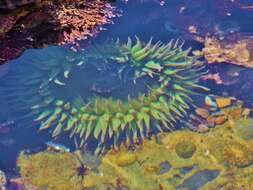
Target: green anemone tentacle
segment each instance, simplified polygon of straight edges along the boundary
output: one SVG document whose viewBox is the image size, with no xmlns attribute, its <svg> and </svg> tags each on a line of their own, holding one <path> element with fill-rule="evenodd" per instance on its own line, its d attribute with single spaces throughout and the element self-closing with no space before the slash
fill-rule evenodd
<svg viewBox="0 0 253 190">
<path fill-rule="evenodd" d="M 198 90 L 209 90 L 198 84 L 198 80 L 204 73 L 203 68 L 203 64 L 199 61 L 197 56 L 190 55 L 191 49 L 183 49 L 183 43 L 178 40 L 164 44 L 159 41 L 154 44 L 151 38 L 147 43 L 143 43 L 137 36 L 135 44 L 130 37 L 126 43 L 114 42 L 107 42 L 101 45 L 95 45 L 82 52 L 61 51 L 55 47 L 51 47 L 52 51 L 48 54 L 41 56 L 45 52 L 35 53 L 26 58 L 26 62 L 30 62 L 32 74 L 22 78 L 18 85 L 22 84 L 27 87 L 34 87 L 35 91 L 30 91 L 24 92 L 22 87 L 17 93 L 21 96 L 26 97 L 36 92 L 41 97 L 40 101 L 31 99 L 30 101 L 23 100 L 24 103 L 29 103 L 31 110 L 37 110 L 33 120 L 40 123 L 40 130 L 49 129 L 53 127 L 53 136 L 57 136 L 65 132 L 69 133 L 71 137 L 75 137 L 80 140 L 80 146 L 83 146 L 89 138 L 94 138 L 98 141 L 100 146 L 106 144 L 107 140 L 113 140 L 113 146 L 117 146 L 123 141 L 135 142 L 150 135 L 148 134 L 164 131 L 173 130 L 179 120 L 187 116 L 187 111 L 193 103 L 191 95 L 198 93 Z M 76 68 L 81 68 L 91 63 L 99 62 L 105 65 L 112 61 L 123 69 L 126 65 L 131 67 L 134 71 L 136 80 L 145 77 L 153 80 L 153 83 L 147 84 L 148 92 L 139 94 L 137 97 L 130 97 L 126 100 L 116 99 L 111 97 L 95 96 L 84 101 L 79 97 L 74 98 L 74 100 L 67 100 L 60 97 L 52 90 L 52 86 L 65 86 L 70 76 L 75 74 L 71 71 Z M 122 141 L 120 134 L 124 137 Z"/>
</svg>

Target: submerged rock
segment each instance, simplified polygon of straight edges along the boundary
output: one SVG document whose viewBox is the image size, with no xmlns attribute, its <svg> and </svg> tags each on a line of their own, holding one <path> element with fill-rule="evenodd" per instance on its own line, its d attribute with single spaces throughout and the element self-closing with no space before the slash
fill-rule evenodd
<svg viewBox="0 0 253 190">
<path fill-rule="evenodd" d="M 23 153 L 21 153 L 17 161 L 17 165 L 20 169 L 20 173 L 24 180 L 28 180 L 31 184 L 39 188 L 43 188 L 47 187 L 46 190 L 66 190 L 73 189 L 78 190 L 82 190 L 82 177 L 79 173 L 79 168 L 83 168 L 80 162 L 74 154 L 68 153 L 63 153 L 41 152 L 33 155 L 26 155 Z"/>
<path fill-rule="evenodd" d="M 179 142 L 176 146 L 176 152 L 179 157 L 186 159 L 192 157 L 192 156 L 196 150 L 196 145 L 191 142 L 183 141 L 184 142 Z"/>
<path fill-rule="evenodd" d="M 232 103 L 232 99 L 230 98 L 216 98 L 215 101 L 216 99 L 216 103 L 218 107 L 219 108 L 223 108 L 231 105 Z"/>
<path fill-rule="evenodd" d="M 135 162 L 137 161 L 137 157 L 136 154 L 132 153 L 121 153 L 123 154 L 119 154 L 116 160 L 115 160 L 117 164 L 117 165 L 122 166 L 122 167 L 131 165 Z"/>
<path fill-rule="evenodd" d="M 0 2 L 0 10 L 1 10 L 1 6 L 6 9 L 18 8 L 17 9 L 10 11 L 0 11 L 0 65 L 11 59 L 18 57 L 24 50 L 31 48 L 40 48 L 46 45 L 55 44 L 75 43 L 76 40 L 85 39 L 92 37 L 102 30 L 102 25 L 112 23 L 112 18 L 120 15 L 108 1 L 96 0 L 91 2 L 89 1 L 79 1 L 81 0 L 73 1 L 69 0 L 59 1 L 54 1 L 50 0 L 46 1 L 36 0 L 28 0 L 20 1 L 12 0 L 8 1 Z M 25 5 L 28 4 L 30 5 L 18 7 L 20 5 Z"/>
<path fill-rule="evenodd" d="M 187 190 L 197 190 L 201 188 L 204 185 L 210 181 L 214 180 L 219 174 L 219 171 L 215 170 L 203 170 L 198 172 L 192 176 L 186 179 L 183 183 L 184 184 L 179 185 L 178 188 L 187 188 Z"/>
<path fill-rule="evenodd" d="M 252 68 L 253 66 L 253 37 L 241 34 L 234 34 L 236 35 L 231 35 L 227 36 L 225 40 L 220 40 L 214 37 L 207 37 L 205 40 L 205 47 L 203 50 L 205 59 L 206 59 L 208 63 L 230 63 L 241 66 L 246 67 Z"/>
<path fill-rule="evenodd" d="M 192 166 L 188 166 L 181 168 L 180 169 L 180 173 L 184 175 L 189 173 L 193 171 L 193 170 L 198 168 L 198 166 L 196 165 Z"/>
<path fill-rule="evenodd" d="M 234 125 L 234 126 L 233 130 L 236 135 L 241 138 L 245 140 L 252 140 L 253 138 L 253 119 L 241 119 L 237 121 Z"/>
<path fill-rule="evenodd" d="M 214 119 L 214 121 L 216 125 L 220 125 L 224 124 L 227 119 L 228 118 L 224 115 L 221 115 L 217 117 L 213 117 Z"/>
<path fill-rule="evenodd" d="M 165 162 L 161 162 L 159 165 L 159 170 L 158 174 L 161 175 L 167 173 L 171 168 L 171 166 L 169 162 L 167 161 L 163 161 Z"/>
<path fill-rule="evenodd" d="M 28 181 L 23 179 L 24 178 L 12 178 L 14 179 L 10 179 L 9 182 L 8 188 L 11 190 L 39 190 L 38 188 L 33 185 L 31 185 Z M 42 190 L 44 190 L 43 188 Z"/>
<path fill-rule="evenodd" d="M 7 179 L 5 173 L 4 172 L 0 170 L 0 190 L 6 190 L 7 183 Z"/>
<path fill-rule="evenodd" d="M 210 114 L 208 110 L 203 108 L 196 108 L 195 111 L 196 114 L 205 119 L 208 118 L 209 114 Z"/>
</svg>

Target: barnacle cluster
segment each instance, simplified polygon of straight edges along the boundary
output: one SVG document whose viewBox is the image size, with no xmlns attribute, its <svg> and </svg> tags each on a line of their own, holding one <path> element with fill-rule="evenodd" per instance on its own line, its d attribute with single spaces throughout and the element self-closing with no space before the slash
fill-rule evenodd
<svg viewBox="0 0 253 190">
<path fill-rule="evenodd" d="M 32 50 L 28 53 L 23 55 L 20 61 L 29 66 L 25 72 L 19 73 L 7 79 L 7 92 L 15 88 L 17 90 L 11 94 L 20 96 L 14 98 L 10 94 L 9 102 L 14 111 L 20 110 L 30 109 L 30 113 L 35 121 L 40 123 L 40 130 L 54 127 L 53 136 L 57 136 L 63 132 L 69 131 L 71 137 L 74 136 L 79 140 L 81 147 L 90 139 L 96 139 L 102 147 L 109 142 L 116 148 L 123 141 L 137 142 L 152 134 L 176 128 L 176 123 L 187 115 L 187 111 L 193 103 L 191 95 L 208 89 L 198 84 L 199 77 L 204 73 L 202 62 L 198 62 L 198 57 L 190 55 L 190 49 L 182 50 L 183 43 L 171 40 L 168 44 L 163 44 L 162 42 L 152 43 L 152 38 L 148 43 L 143 43 L 137 38 L 135 43 L 129 38 L 126 44 L 118 41 L 106 42 L 105 44 L 92 46 L 83 52 L 74 52 L 63 48 L 51 47 L 40 50 Z M 121 83 L 133 84 L 133 93 L 128 91 L 124 97 L 120 96 L 115 97 L 113 93 L 109 94 L 109 97 L 102 94 L 95 95 L 92 93 L 85 92 L 85 98 L 81 97 L 83 92 L 79 89 L 84 89 L 87 81 L 80 77 L 76 79 L 78 74 L 85 75 L 89 73 L 84 71 L 92 67 L 105 73 L 109 76 L 111 67 L 115 68 L 116 79 Z M 135 89 L 137 85 L 146 87 L 144 89 Z M 76 83 L 80 83 L 80 88 L 75 88 Z M 90 78 L 91 83 L 95 79 Z M 121 85 L 121 89 L 126 87 Z"/>
<path fill-rule="evenodd" d="M 248 146 L 241 143 L 230 143 L 230 144 L 224 147 L 224 151 L 223 153 L 224 159 L 227 164 L 239 167 L 244 167 L 252 164 L 253 162 L 253 150 L 249 147 Z"/>
<path fill-rule="evenodd" d="M 111 6 L 109 2 L 99 0 L 87 1 L 89 0 L 81 1 L 66 0 L 62 0 L 55 4 L 54 3 L 54 8 L 49 11 L 53 18 L 57 26 L 57 28 L 61 30 L 63 40 L 62 43 L 67 42 L 72 42 L 78 39 L 85 39 L 90 36 L 92 36 L 100 30 L 101 25 L 107 24 L 112 22 L 111 18 L 116 16 L 115 13 L 115 9 Z"/>
</svg>

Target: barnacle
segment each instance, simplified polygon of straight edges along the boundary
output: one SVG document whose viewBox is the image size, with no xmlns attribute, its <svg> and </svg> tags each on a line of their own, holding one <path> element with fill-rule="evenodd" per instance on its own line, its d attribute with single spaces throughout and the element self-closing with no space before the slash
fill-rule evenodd
<svg viewBox="0 0 253 190">
<path fill-rule="evenodd" d="M 28 53 L 23 55 L 21 63 L 30 65 L 26 72 L 22 72 L 13 76 L 12 81 L 7 79 L 8 91 L 15 88 L 20 90 L 11 93 L 20 97 L 16 98 L 10 95 L 9 102 L 14 111 L 29 109 L 34 121 L 40 122 L 40 130 L 47 129 L 54 127 L 53 136 L 57 136 L 63 132 L 69 132 L 70 136 L 79 139 L 79 145 L 83 146 L 91 139 L 95 139 L 98 143 L 98 150 L 107 146 L 112 146 L 116 148 L 124 141 L 128 141 L 134 143 L 152 134 L 164 131 L 173 130 L 179 120 L 183 120 L 187 115 L 187 111 L 193 103 L 191 95 L 199 92 L 199 90 L 209 90 L 198 84 L 198 79 L 204 72 L 202 63 L 198 61 L 198 57 L 189 55 L 191 49 L 182 50 L 183 43 L 171 40 L 167 45 L 161 42 L 153 43 L 151 38 L 148 43 L 142 43 L 137 36 L 135 44 L 129 37 L 127 43 L 122 43 L 118 40 L 99 45 L 94 45 L 84 51 L 74 52 L 63 48 L 55 47 L 39 50 L 32 50 Z M 94 78 L 85 79 L 76 77 L 85 75 L 93 77 L 86 70 L 94 66 L 100 72 L 105 72 L 109 77 L 112 66 L 116 71 L 117 79 L 124 84 L 121 89 L 125 89 L 125 85 L 131 84 L 133 88 L 133 93 L 129 91 L 125 97 L 116 97 L 109 93 L 109 97 L 102 94 L 95 95 L 89 92 L 85 92 L 85 99 L 82 95 L 83 87 L 90 81 L 94 80 Z M 145 89 L 140 90 L 135 86 L 141 86 Z M 77 82 L 81 87 L 75 88 Z"/>
<path fill-rule="evenodd" d="M 249 147 L 245 145 L 240 143 L 235 143 L 235 142 L 230 144 L 226 146 L 225 146 L 223 154 L 224 160 L 227 164 L 234 166 L 240 167 L 244 167 L 249 165 L 253 163 L 253 160 L 252 151 Z"/>
<path fill-rule="evenodd" d="M 249 145 L 242 141 L 230 136 L 223 136 L 221 135 L 222 138 L 215 140 L 210 138 L 210 140 L 212 144 L 210 151 L 218 161 L 219 162 L 225 165 L 230 167 L 234 167 L 243 168 L 252 164 L 253 162 L 252 150 Z"/>
<path fill-rule="evenodd" d="M 61 38 L 63 38 L 61 43 L 73 42 L 77 39 L 85 39 L 96 34 L 100 30 L 101 26 L 105 24 L 112 23 L 111 18 L 118 16 L 116 13 L 115 8 L 111 6 L 109 2 L 99 0 L 91 1 L 83 0 L 85 1 L 75 0 L 77 1 L 69 0 L 62 0 L 56 3 L 53 3 L 54 9 L 48 11 L 51 16 L 58 27 L 61 31 Z"/>
</svg>

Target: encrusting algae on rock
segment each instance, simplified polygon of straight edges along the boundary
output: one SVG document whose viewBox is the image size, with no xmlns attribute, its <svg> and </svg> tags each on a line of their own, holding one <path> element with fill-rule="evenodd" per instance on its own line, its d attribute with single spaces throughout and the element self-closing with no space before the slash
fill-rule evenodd
<svg viewBox="0 0 253 190">
<path fill-rule="evenodd" d="M 63 155 L 68 154 L 73 163 L 76 163 L 76 157 L 74 153 L 51 153 L 45 152 L 27 156 L 21 153 L 18 163 L 22 176 L 30 180 L 32 184 L 39 185 L 45 185 L 52 188 L 56 182 L 60 182 L 68 187 L 72 185 L 71 180 L 66 180 L 66 176 L 63 172 L 54 175 L 57 168 L 65 169 L 63 171 L 71 171 L 78 186 L 76 189 L 88 189 L 101 190 L 110 189 L 114 190 L 118 189 L 137 190 L 173 190 L 178 189 L 219 190 L 252 190 L 253 170 L 253 139 L 246 139 L 238 133 L 237 129 L 242 122 L 249 123 L 252 119 L 248 117 L 239 116 L 233 117 L 231 115 L 236 108 L 229 108 L 225 108 L 229 119 L 223 124 L 210 129 L 208 133 L 198 133 L 187 130 L 183 130 L 159 134 L 157 138 L 145 139 L 141 145 L 137 145 L 129 151 L 129 147 L 121 145 L 119 151 L 111 150 L 101 157 L 101 162 L 94 171 L 87 169 L 83 176 L 79 177 L 74 173 L 75 169 L 79 164 L 74 165 L 70 164 L 66 165 L 66 160 L 63 166 L 51 164 L 49 157 L 53 160 L 59 160 Z M 43 175 L 38 175 L 44 170 L 36 166 L 43 164 L 39 158 L 43 160 L 47 160 L 48 162 L 47 177 L 46 183 L 37 182 L 45 180 Z M 232 128 L 230 120 L 234 122 L 234 126 Z M 198 183 L 194 182 L 198 179 Z"/>
<path fill-rule="evenodd" d="M 49 190 L 82 190 L 82 178 L 77 171 L 82 167 L 81 164 L 75 155 L 70 153 L 63 153 L 45 152 L 41 152 L 33 155 L 28 155 L 21 153 L 17 161 L 17 165 L 20 169 L 20 173 L 23 178 L 31 183 L 40 189 L 40 188 L 45 187 Z"/>
<path fill-rule="evenodd" d="M 229 36 L 228 40 L 219 40 L 214 37 L 207 37 L 205 40 L 205 44 L 204 42 L 205 47 L 203 50 L 205 59 L 206 59 L 208 63 L 224 63 L 224 62 L 246 67 L 251 68 L 253 67 L 252 50 L 252 36 L 236 35 L 234 36 Z"/>
</svg>

